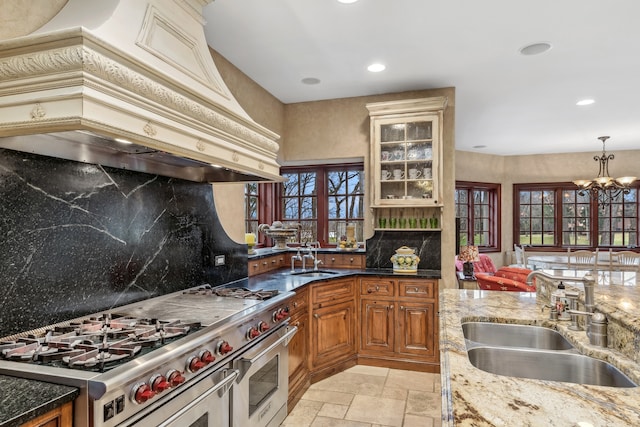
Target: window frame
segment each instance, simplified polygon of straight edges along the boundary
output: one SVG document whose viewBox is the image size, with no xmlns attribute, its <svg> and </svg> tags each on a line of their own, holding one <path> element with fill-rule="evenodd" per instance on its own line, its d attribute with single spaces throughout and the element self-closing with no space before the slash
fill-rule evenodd
<svg viewBox="0 0 640 427">
<path fill-rule="evenodd" d="M 329 189 L 328 180 L 329 172 L 344 171 L 362 171 L 362 178 L 360 185 L 360 190 L 357 194 L 361 196 L 363 205 L 361 213 L 362 218 L 347 218 L 347 223 L 360 222 L 360 233 L 364 233 L 364 219 L 366 204 L 366 184 L 364 162 L 350 162 L 321 165 L 285 166 L 280 167 L 280 174 L 312 172 L 316 172 L 316 205 L 317 211 L 315 220 L 317 224 L 317 236 L 321 247 L 337 247 L 336 243 L 329 243 Z M 262 183 L 258 185 L 259 196 L 258 219 L 258 224 L 270 224 L 277 220 L 287 222 L 283 217 L 282 207 L 283 187 L 281 183 Z M 268 247 L 272 242 L 260 232 L 258 247 Z M 300 241 L 289 244 L 293 246 L 299 245 Z M 358 239 L 361 244 L 364 236 Z"/>
<path fill-rule="evenodd" d="M 595 250 L 595 248 L 620 250 L 638 247 L 634 244 L 628 245 L 599 244 L 600 224 L 599 212 L 601 208 L 596 200 L 590 199 L 589 221 L 590 225 L 588 229 L 589 245 L 569 244 L 563 244 L 563 226 L 565 217 L 563 210 L 563 191 L 578 191 L 576 185 L 570 182 L 553 182 L 551 183 L 527 183 L 513 184 L 513 240 L 514 244 L 520 244 L 520 191 L 554 191 L 554 230 L 555 240 L 553 245 L 537 245 L 527 244 L 528 250 L 539 251 L 563 251 L 568 248 L 577 249 Z M 640 194 L 640 184 L 636 182 L 630 187 L 637 192 L 635 202 L 626 202 L 636 204 L 636 214 L 635 218 L 636 224 L 635 239 L 637 243 L 640 235 Z M 631 217 L 623 215 L 622 219 Z M 611 222 L 614 217 L 609 217 Z M 605 230 L 610 233 L 613 231 Z"/>
<path fill-rule="evenodd" d="M 501 184 L 497 183 L 490 183 L 466 181 L 456 181 L 455 186 L 455 192 L 462 190 L 467 191 L 467 209 L 468 215 L 467 228 L 466 232 L 468 236 L 474 236 L 475 215 L 473 193 L 475 191 L 487 191 L 489 196 L 488 206 L 489 204 L 489 228 L 488 232 L 489 236 L 489 244 L 485 245 L 478 245 L 479 252 L 483 253 L 496 252 L 501 252 Z M 459 203 L 456 200 L 454 208 L 457 215 Z"/>
</svg>

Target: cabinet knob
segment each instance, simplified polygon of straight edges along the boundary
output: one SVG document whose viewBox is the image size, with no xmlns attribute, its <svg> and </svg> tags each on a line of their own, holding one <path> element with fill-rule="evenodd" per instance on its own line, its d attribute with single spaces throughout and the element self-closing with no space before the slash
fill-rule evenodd
<svg viewBox="0 0 640 427">
<path fill-rule="evenodd" d="M 293 304 L 294 308 L 297 308 L 298 304 L 298 302 L 294 302 Z"/>
<path fill-rule="evenodd" d="M 375 287 L 376 291 L 379 291 L 379 286 L 376 285 L 376 289 Z"/>
<path fill-rule="evenodd" d="M 263 265 L 266 265 L 264 266 L 268 265 L 267 261 L 263 261 Z"/>
<path fill-rule="evenodd" d="M 354 262 L 354 258 L 352 256 L 350 259 L 351 264 L 352 263 Z"/>
<path fill-rule="evenodd" d="M 318 319 L 319 317 L 319 316 L 317 313 L 313 315 L 314 317 L 314 318 Z"/>
<path fill-rule="evenodd" d="M 333 262 L 335 262 L 335 257 L 332 257 L 331 260 Z"/>
<path fill-rule="evenodd" d="M 414 292 L 418 292 L 419 290 L 420 289 L 416 287 L 415 289 L 414 287 Z"/>
<path fill-rule="evenodd" d="M 388 310 L 393 310 L 394 306 L 392 303 L 389 307 L 388 305 Z"/>
<path fill-rule="evenodd" d="M 404 310 L 405 308 L 405 307 L 401 305 L 400 308 L 400 310 Z"/>
<path fill-rule="evenodd" d="M 270 262 L 273 264 L 274 264 L 278 261 L 274 259 Z"/>
</svg>

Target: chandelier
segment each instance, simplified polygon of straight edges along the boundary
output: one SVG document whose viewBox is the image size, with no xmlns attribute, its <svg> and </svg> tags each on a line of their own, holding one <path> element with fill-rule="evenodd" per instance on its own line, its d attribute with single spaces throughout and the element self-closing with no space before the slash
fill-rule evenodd
<svg viewBox="0 0 640 427">
<path fill-rule="evenodd" d="M 636 177 L 628 176 L 617 178 L 610 177 L 608 169 L 609 160 L 614 160 L 614 154 L 607 154 L 605 148 L 606 140 L 610 138 L 609 136 L 602 136 L 597 138 L 602 142 L 602 156 L 594 156 L 594 160 L 599 162 L 599 172 L 596 178 L 589 180 L 576 180 L 572 182 L 579 187 L 578 194 L 582 196 L 589 194 L 592 200 L 597 201 L 599 206 L 603 208 L 622 193 L 627 195 L 630 191 L 630 186 L 636 179 Z"/>
</svg>

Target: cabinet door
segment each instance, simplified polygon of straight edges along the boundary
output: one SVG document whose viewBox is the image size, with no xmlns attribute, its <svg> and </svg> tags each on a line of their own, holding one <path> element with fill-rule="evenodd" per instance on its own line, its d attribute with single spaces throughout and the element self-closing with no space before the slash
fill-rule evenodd
<svg viewBox="0 0 640 427">
<path fill-rule="evenodd" d="M 290 341 L 288 345 L 288 362 L 289 384 L 290 390 L 296 389 L 299 382 L 303 380 L 308 372 L 308 368 L 307 364 L 308 358 L 308 339 L 307 341 L 308 332 L 307 327 L 308 313 L 305 309 L 291 318 L 291 325 L 298 326 L 298 331 Z"/>
<path fill-rule="evenodd" d="M 438 357 L 438 342 L 437 333 L 438 329 L 435 303 L 426 302 L 412 302 L 398 301 L 398 329 L 396 337 L 397 352 L 403 354 L 419 356 L 425 360 L 437 361 Z"/>
<path fill-rule="evenodd" d="M 370 352 L 379 353 L 394 353 L 394 303 L 390 300 L 382 300 L 382 301 L 366 299 L 361 299 L 361 345 L 360 350 L 364 353 Z"/>
<path fill-rule="evenodd" d="M 355 304 L 353 300 L 317 308 L 313 310 L 311 319 L 312 325 L 310 338 L 312 351 L 311 354 L 311 363 L 314 368 L 324 365 L 331 364 L 355 354 L 356 343 L 355 340 Z"/>
<path fill-rule="evenodd" d="M 374 179 L 377 184 L 374 190 L 374 205 L 414 205 L 418 204 L 433 205 L 438 204 L 439 150 L 439 114 L 422 114 L 399 119 L 395 118 L 381 118 L 376 120 L 373 125 L 373 130 L 375 137 L 374 146 L 377 150 L 373 155 L 376 172 Z"/>
<path fill-rule="evenodd" d="M 73 402 L 69 402 L 55 409 L 32 420 L 21 425 L 21 427 L 71 427 L 73 422 Z"/>
</svg>

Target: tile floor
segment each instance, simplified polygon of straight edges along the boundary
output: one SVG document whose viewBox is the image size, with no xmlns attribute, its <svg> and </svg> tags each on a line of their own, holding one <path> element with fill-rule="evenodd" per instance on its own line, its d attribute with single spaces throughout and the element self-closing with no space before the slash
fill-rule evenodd
<svg viewBox="0 0 640 427">
<path fill-rule="evenodd" d="M 312 385 L 280 426 L 295 427 L 441 427 L 441 396 L 440 375 L 418 372 L 358 365 Z"/>
</svg>

